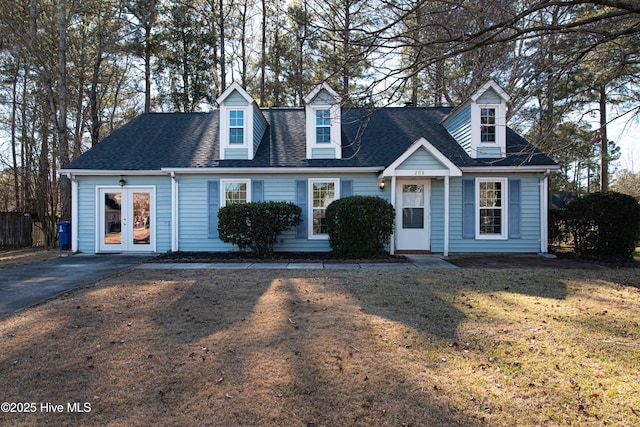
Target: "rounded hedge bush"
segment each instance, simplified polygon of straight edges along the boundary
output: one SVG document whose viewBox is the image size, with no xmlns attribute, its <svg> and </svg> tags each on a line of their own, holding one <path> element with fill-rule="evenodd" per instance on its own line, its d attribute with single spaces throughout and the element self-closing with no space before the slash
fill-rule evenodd
<svg viewBox="0 0 640 427">
<path fill-rule="evenodd" d="M 395 213 L 393 206 L 382 198 L 373 196 L 351 196 L 333 201 L 327 208 L 326 212 L 329 241 L 333 252 L 336 256 L 355 258 L 373 258 L 384 253 L 393 232 Z"/>
<path fill-rule="evenodd" d="M 249 249 L 256 254 L 265 255 L 273 253 L 275 244 L 279 235 L 289 228 L 297 226 L 301 221 L 301 208 L 293 203 L 268 201 L 269 202 L 256 202 L 241 204 L 234 204 L 221 208 L 218 212 L 218 227 L 219 237 L 223 242 L 236 244 L 242 250 Z"/>
<path fill-rule="evenodd" d="M 604 257 L 629 260 L 633 258 L 633 254 L 640 235 L 640 205 L 632 196 L 615 192 L 599 192 L 586 195 L 574 200 L 568 205 L 566 215 L 567 227 L 574 239 L 574 248 L 576 253 L 580 255 Z"/>
</svg>

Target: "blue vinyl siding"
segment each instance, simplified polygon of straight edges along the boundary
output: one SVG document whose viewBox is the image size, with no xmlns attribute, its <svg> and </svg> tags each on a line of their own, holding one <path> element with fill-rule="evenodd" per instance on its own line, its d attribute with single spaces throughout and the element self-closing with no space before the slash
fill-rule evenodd
<svg viewBox="0 0 640 427">
<path fill-rule="evenodd" d="M 222 242 L 216 238 L 207 237 L 208 223 L 208 201 L 202 195 L 207 193 L 207 182 L 230 178 L 222 175 L 200 176 L 190 175 L 178 177 L 180 185 L 179 196 L 180 211 L 179 240 L 179 250 L 184 251 L 237 251 L 237 247 Z M 304 181 L 305 187 L 310 176 L 294 175 L 275 175 L 258 175 L 236 176 L 240 178 L 252 178 L 252 192 L 256 191 L 256 182 L 262 181 L 262 191 L 264 200 L 296 202 L 296 181 Z M 341 175 L 327 174 L 312 176 L 316 178 L 340 178 L 342 183 L 350 180 L 353 194 L 380 196 L 388 200 L 390 191 L 380 192 L 378 188 L 378 180 L 376 174 L 349 174 Z M 290 230 L 280 235 L 280 240 L 275 247 L 275 251 L 330 251 L 328 240 L 309 240 L 305 238 L 296 238 L 296 230 Z"/>
<path fill-rule="evenodd" d="M 467 105 L 450 118 L 444 123 L 444 126 L 451 135 L 467 153 L 471 153 L 471 105 Z"/>
<path fill-rule="evenodd" d="M 119 186 L 120 175 L 116 177 L 78 177 L 78 251 L 85 253 L 96 253 L 96 222 L 100 212 L 96 212 L 97 201 L 96 196 L 96 186 Z M 171 250 L 171 179 L 167 177 L 126 177 L 127 186 L 155 186 L 155 194 L 156 248 L 156 252 L 165 252 Z"/>
<path fill-rule="evenodd" d="M 312 158 L 315 159 L 335 159 L 336 155 L 335 148 L 312 148 Z"/>
<path fill-rule="evenodd" d="M 463 204 L 462 191 L 463 178 L 452 178 L 450 185 L 450 222 L 449 249 L 450 253 L 461 252 L 538 252 L 540 248 L 540 181 L 541 175 L 527 174 L 507 175 L 510 181 L 515 180 L 520 181 L 520 234 L 516 233 L 507 239 L 501 240 L 478 240 L 474 238 L 463 238 L 463 217 L 461 208 Z M 434 251 L 442 251 L 442 247 L 434 245 Z M 465 174 L 464 179 L 475 178 Z M 501 177 L 496 174 L 491 177 Z M 506 223 L 510 224 L 509 217 Z"/>
<path fill-rule="evenodd" d="M 502 152 L 500 147 L 478 147 L 477 149 L 477 153 L 476 157 L 479 158 L 491 158 L 493 159 L 502 157 Z"/>
<path fill-rule="evenodd" d="M 424 148 L 421 148 L 415 152 L 396 169 L 403 170 L 442 170 L 447 168 Z"/>
<path fill-rule="evenodd" d="M 238 107 L 245 106 L 249 105 L 247 101 L 241 94 L 236 91 L 235 91 L 227 97 L 224 101 L 225 106 L 231 106 Z"/>
<path fill-rule="evenodd" d="M 267 123 L 264 117 L 260 111 L 256 106 L 253 110 L 253 145 L 252 149 L 254 154 L 257 152 L 258 148 L 267 128 Z"/>
<path fill-rule="evenodd" d="M 488 88 L 477 100 L 477 104 L 499 104 L 503 101 L 501 96 L 492 88 Z"/>
<path fill-rule="evenodd" d="M 244 160 L 248 159 L 248 149 L 244 148 L 226 148 L 225 151 L 225 159 L 228 160 Z"/>
</svg>

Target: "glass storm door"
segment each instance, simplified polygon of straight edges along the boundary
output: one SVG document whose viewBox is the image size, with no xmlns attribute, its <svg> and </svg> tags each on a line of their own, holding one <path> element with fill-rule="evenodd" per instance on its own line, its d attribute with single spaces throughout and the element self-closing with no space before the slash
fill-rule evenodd
<svg viewBox="0 0 640 427">
<path fill-rule="evenodd" d="M 396 233 L 397 231 L 396 244 L 398 250 L 408 250 L 425 251 L 430 250 L 430 181 L 399 181 L 396 191 L 397 196 L 396 201 L 397 212 L 396 225 Z"/>
<path fill-rule="evenodd" d="M 154 234 L 155 225 L 153 220 L 154 216 L 154 190 L 150 188 L 119 188 L 103 188 L 99 190 L 100 208 L 98 229 L 99 247 L 99 252 L 121 252 L 125 251 L 140 252 L 155 251 Z"/>
</svg>

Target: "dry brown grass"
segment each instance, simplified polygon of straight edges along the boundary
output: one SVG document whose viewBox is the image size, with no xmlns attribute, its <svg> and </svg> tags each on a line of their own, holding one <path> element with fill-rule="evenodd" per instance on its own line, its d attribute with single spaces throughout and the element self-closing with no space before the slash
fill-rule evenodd
<svg viewBox="0 0 640 427">
<path fill-rule="evenodd" d="M 48 260 L 59 256 L 59 251 L 55 250 L 47 250 L 43 248 L 24 248 L 20 249 L 4 249 L 0 250 L 0 270 L 17 266 L 33 264 Z"/>
<path fill-rule="evenodd" d="M 309 426 L 421 426 L 638 425 L 640 421 L 640 295 L 637 269 L 585 271 L 573 270 L 388 270 L 260 270 L 156 271 L 134 269 L 0 321 L 0 401 L 38 403 L 36 414 L 0 414 L 0 425 L 162 426 Z M 92 412 L 52 414 L 39 410 L 42 403 L 90 402 Z"/>
</svg>

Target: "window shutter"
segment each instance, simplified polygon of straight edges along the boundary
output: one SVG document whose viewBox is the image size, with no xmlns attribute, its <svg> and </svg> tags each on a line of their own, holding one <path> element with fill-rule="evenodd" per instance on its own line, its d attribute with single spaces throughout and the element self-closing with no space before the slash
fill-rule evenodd
<svg viewBox="0 0 640 427">
<path fill-rule="evenodd" d="M 475 199 L 475 179 L 462 180 L 462 199 L 463 203 L 462 222 L 463 220 L 462 229 L 462 238 L 475 238 Z"/>
<path fill-rule="evenodd" d="M 252 195 L 251 202 L 263 202 L 264 200 L 264 181 L 262 180 L 252 180 Z"/>
<path fill-rule="evenodd" d="M 508 232 L 509 238 L 515 238 L 513 239 L 521 238 L 521 180 L 509 180 L 508 184 L 509 188 L 508 192 L 509 199 L 508 203 L 509 207 L 508 216 L 508 221 L 509 227 Z"/>
<path fill-rule="evenodd" d="M 353 196 L 353 180 L 342 180 L 340 181 L 341 185 L 340 196 L 341 198 Z"/>
<path fill-rule="evenodd" d="M 296 186 L 296 203 L 302 210 L 302 221 L 296 228 L 296 238 L 303 239 L 308 238 L 308 229 L 306 220 L 308 216 L 307 185 L 307 180 L 295 180 Z"/>
<path fill-rule="evenodd" d="M 219 192 L 220 188 L 219 181 L 208 181 L 208 238 L 218 238 L 218 212 L 220 204 L 220 197 Z"/>
</svg>

